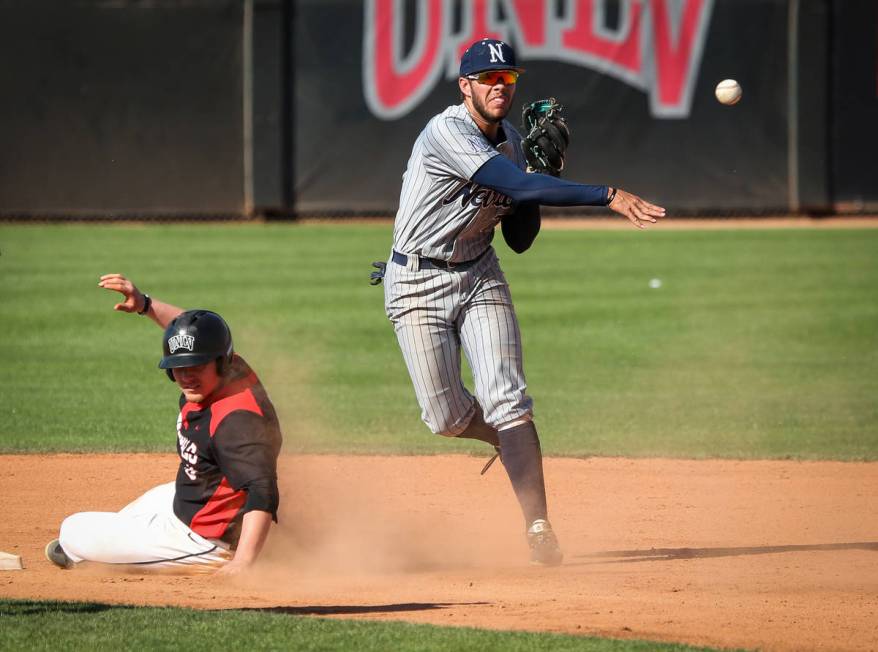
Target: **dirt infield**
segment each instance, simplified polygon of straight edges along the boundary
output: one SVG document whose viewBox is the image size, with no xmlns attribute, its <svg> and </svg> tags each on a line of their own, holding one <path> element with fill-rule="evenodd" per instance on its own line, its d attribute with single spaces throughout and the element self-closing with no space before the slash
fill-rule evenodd
<svg viewBox="0 0 878 652">
<path fill-rule="evenodd" d="M 249 577 L 221 584 L 206 576 L 116 575 L 94 570 L 61 571 L 42 559 L 42 550 L 64 516 L 78 510 L 116 510 L 148 488 L 173 477 L 176 459 L 171 455 L 0 456 L 0 488 L 8 509 L 0 527 L 0 548 L 23 556 L 25 571 L 0 572 L 0 593 L 3 597 L 90 600 L 114 603 L 193 606 L 199 608 L 279 608 L 287 613 L 363 619 L 387 619 L 510 630 L 546 631 L 782 650 L 821 649 L 865 650 L 878 648 L 878 463 L 766 462 L 629 459 L 547 459 L 546 466 L 553 520 L 567 554 L 563 567 L 549 569 L 529 567 L 518 510 L 503 470 L 495 467 L 484 478 L 477 473 L 484 460 L 465 456 L 399 457 L 282 456 L 282 524 L 274 530 L 262 562 Z"/>
</svg>

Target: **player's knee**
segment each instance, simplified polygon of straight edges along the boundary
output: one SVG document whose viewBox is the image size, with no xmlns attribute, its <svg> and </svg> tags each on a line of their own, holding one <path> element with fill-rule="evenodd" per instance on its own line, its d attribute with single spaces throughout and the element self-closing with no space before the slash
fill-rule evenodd
<svg viewBox="0 0 878 652">
<path fill-rule="evenodd" d="M 455 437 L 465 428 L 466 424 L 462 422 L 461 417 L 445 410 L 425 409 L 422 408 L 421 419 L 433 434 L 448 437 Z"/>
<path fill-rule="evenodd" d="M 466 425 L 461 425 L 460 421 L 449 418 L 440 418 L 438 419 L 424 419 L 424 421 L 433 434 L 448 437 L 457 437 L 463 430 Z"/>
<path fill-rule="evenodd" d="M 455 437 L 460 434 L 460 429 L 451 428 L 446 426 L 436 426 L 429 424 L 427 424 L 433 434 L 446 437 Z"/>
</svg>

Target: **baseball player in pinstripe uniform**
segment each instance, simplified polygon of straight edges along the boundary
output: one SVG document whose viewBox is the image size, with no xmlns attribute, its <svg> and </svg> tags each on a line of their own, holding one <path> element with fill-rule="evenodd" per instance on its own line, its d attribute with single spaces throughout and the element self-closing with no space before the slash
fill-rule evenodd
<svg viewBox="0 0 878 652">
<path fill-rule="evenodd" d="M 607 205 L 640 228 L 664 215 L 665 210 L 621 189 L 573 183 L 543 174 L 528 174 L 519 134 L 505 118 L 510 109 L 521 68 L 509 44 L 485 38 L 471 45 L 461 59 L 458 83 L 462 101 L 432 118 L 415 142 L 404 176 L 394 230 L 392 255 L 383 272 L 386 314 L 393 324 L 426 424 L 435 434 L 483 440 L 497 448 L 525 517 L 527 537 L 533 563 L 551 565 L 562 562 L 562 553 L 548 519 L 540 443 L 532 417 L 532 401 L 526 392 L 520 332 L 508 286 L 491 244 L 496 225 L 503 220 L 504 234 L 517 252 L 527 249 L 539 229 L 539 205 Z M 460 356 L 462 347 L 474 375 L 475 397 L 467 390 L 461 379 Z M 507 233 L 506 226 L 534 224 L 538 226 L 516 240 Z"/>
</svg>

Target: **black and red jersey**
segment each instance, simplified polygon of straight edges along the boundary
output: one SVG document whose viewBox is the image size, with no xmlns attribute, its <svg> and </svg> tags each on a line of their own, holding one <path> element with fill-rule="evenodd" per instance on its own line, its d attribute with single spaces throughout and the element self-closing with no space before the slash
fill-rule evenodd
<svg viewBox="0 0 878 652">
<path fill-rule="evenodd" d="M 233 546 L 238 540 L 244 513 L 255 509 L 270 512 L 275 522 L 279 499 L 277 487 L 277 461 L 282 438 L 275 410 L 259 380 L 243 359 L 235 355 L 231 364 L 226 385 L 202 403 L 190 403 L 181 395 L 177 431 L 178 435 L 177 448 L 181 461 L 177 475 L 174 508 L 175 514 L 195 532 L 206 538 L 221 540 Z"/>
</svg>

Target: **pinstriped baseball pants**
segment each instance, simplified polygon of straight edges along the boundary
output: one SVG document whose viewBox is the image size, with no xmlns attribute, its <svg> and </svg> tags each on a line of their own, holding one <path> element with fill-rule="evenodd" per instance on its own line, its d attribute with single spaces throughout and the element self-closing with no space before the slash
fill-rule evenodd
<svg viewBox="0 0 878 652">
<path fill-rule="evenodd" d="M 415 269 L 412 261 L 407 267 L 389 261 L 384 281 L 386 314 L 393 324 L 422 412 L 422 418 L 433 433 L 456 436 L 466 428 L 474 412 L 474 399 L 461 380 L 461 348 L 466 356 L 474 376 L 475 394 L 484 411 L 485 422 L 495 427 L 532 414 L 532 400 L 526 393 L 520 332 L 508 286 L 492 247 L 475 265 L 462 271 Z"/>
</svg>

